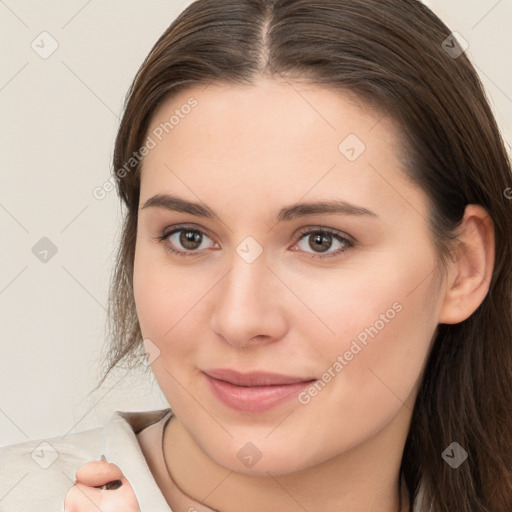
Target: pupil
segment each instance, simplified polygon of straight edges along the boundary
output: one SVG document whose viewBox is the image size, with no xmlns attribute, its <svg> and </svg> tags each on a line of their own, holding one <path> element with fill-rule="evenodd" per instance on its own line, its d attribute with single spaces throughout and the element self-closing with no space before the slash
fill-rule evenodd
<svg viewBox="0 0 512 512">
<path fill-rule="evenodd" d="M 313 238 L 315 246 L 314 247 L 310 241 L 310 247 L 315 250 L 320 249 L 320 252 L 324 252 L 328 250 L 329 249 L 332 242 L 332 236 L 328 234 L 324 234 L 318 233 Z M 325 243 L 328 245 L 323 245 L 321 244 Z"/>
</svg>

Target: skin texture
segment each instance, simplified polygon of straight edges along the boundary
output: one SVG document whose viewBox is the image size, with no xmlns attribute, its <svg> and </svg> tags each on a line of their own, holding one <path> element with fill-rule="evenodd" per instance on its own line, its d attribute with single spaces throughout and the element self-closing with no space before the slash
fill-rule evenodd
<svg viewBox="0 0 512 512">
<path fill-rule="evenodd" d="M 142 168 L 140 205 L 135 257 L 134 292 L 141 328 L 152 358 L 153 373 L 176 416 L 165 432 L 165 451 L 170 473 L 181 491 L 212 508 L 224 511 L 299 510 L 397 512 L 399 466 L 420 379 L 437 325 L 463 321 L 478 307 L 487 292 L 493 258 L 493 226 L 482 207 L 468 206 L 454 260 L 449 261 L 444 274 L 439 271 L 428 225 L 427 197 L 404 175 L 398 129 L 391 120 L 357 102 L 353 97 L 318 86 L 261 79 L 251 87 L 215 84 L 185 90 L 165 101 L 152 118 L 149 135 L 192 97 L 199 103 L 145 157 Z M 201 370 L 225 367 L 243 372 L 260 370 L 319 380 L 330 369 L 331 379 L 304 404 L 295 397 L 262 413 L 239 412 L 219 401 L 211 391 Z M 376 215 L 317 214 L 281 222 L 274 220 L 279 209 L 306 201 L 345 200 Z M 216 220 L 142 205 L 155 194 L 170 194 L 208 206 L 220 219 Z M 177 234 L 163 241 L 156 240 L 172 227 L 192 228 L 204 233 L 200 248 L 187 257 L 171 253 L 165 247 L 186 251 Z M 356 241 L 352 248 L 334 239 L 325 253 L 309 244 L 320 227 Z M 237 253 L 237 246 L 251 236 L 263 252 L 250 264 Z M 358 157 L 338 147 L 352 133 L 366 146 Z M 374 334 L 350 360 L 344 355 L 371 325 Z M 237 455 L 248 442 L 260 459 L 248 468 Z M 181 497 L 173 485 L 161 489 L 172 507 Z M 333 367 L 339 356 L 344 357 L 341 372 Z M 255 244 L 241 246 L 254 256 Z"/>
</svg>

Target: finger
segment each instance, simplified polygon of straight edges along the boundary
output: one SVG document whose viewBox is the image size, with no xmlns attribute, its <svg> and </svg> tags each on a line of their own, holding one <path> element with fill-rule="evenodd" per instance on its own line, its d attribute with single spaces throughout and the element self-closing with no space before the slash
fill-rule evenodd
<svg viewBox="0 0 512 512">
<path fill-rule="evenodd" d="M 112 463 L 105 461 L 93 461 L 79 468 L 76 474 L 76 481 L 92 487 L 101 486 L 115 480 L 119 480 L 122 482 L 124 479 L 124 475 L 118 466 Z"/>
<path fill-rule="evenodd" d="M 103 491 L 101 506 L 102 512 L 135 512 L 139 511 L 139 506 L 138 501 L 132 488 L 127 484 L 115 492 Z"/>
<path fill-rule="evenodd" d="M 81 484 L 76 484 L 71 489 L 66 496 L 64 506 L 64 512 L 98 512 L 99 506 L 101 505 L 102 493 L 99 489 L 92 488 Z"/>
<path fill-rule="evenodd" d="M 93 487 L 89 487 L 82 484 L 76 484 L 68 493 L 65 499 L 64 512 L 140 512 L 138 501 L 131 486 L 127 483 L 118 491 L 114 492 L 102 491 Z"/>
</svg>

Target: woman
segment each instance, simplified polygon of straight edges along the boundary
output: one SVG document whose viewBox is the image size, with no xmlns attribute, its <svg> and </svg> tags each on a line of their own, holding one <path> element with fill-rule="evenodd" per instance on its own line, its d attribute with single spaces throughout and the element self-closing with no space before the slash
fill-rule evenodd
<svg viewBox="0 0 512 512">
<path fill-rule="evenodd" d="M 103 431 L 96 430 L 5 449 L 3 466 L 30 473 L 35 458 L 56 460 L 34 478 L 32 490 L 20 511 L 65 499 L 66 512 L 96 510 L 250 511 L 261 510 L 504 512 L 512 509 L 512 326 L 511 315 L 512 251 L 511 202 L 506 197 L 512 180 L 509 160 L 477 75 L 453 34 L 425 6 L 414 0 L 199 0 L 188 7 L 160 38 L 141 67 L 130 90 L 115 146 L 114 167 L 127 215 L 111 293 L 112 349 L 107 373 L 120 362 L 140 362 L 141 347 L 171 409 L 146 413 L 116 413 Z"/>
</svg>

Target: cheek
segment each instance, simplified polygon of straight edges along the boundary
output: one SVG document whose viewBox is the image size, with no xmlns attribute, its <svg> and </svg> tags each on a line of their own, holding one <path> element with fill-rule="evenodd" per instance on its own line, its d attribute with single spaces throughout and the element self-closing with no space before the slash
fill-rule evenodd
<svg viewBox="0 0 512 512">
<path fill-rule="evenodd" d="M 168 304 L 162 299 L 164 295 L 164 289 L 155 277 L 157 273 L 146 254 L 144 249 L 137 245 L 134 264 L 133 286 L 134 296 L 138 318 L 142 333 L 145 338 L 158 339 L 157 333 L 164 327 L 160 325 L 161 321 L 165 316 L 165 311 L 168 310 Z"/>
<path fill-rule="evenodd" d="M 174 411 L 182 413 L 190 408 L 189 397 L 182 389 L 191 389 L 193 382 L 189 373 L 187 361 L 193 362 L 193 340 L 197 338 L 192 335 L 188 322 L 201 295 L 201 291 L 190 286 L 190 280 L 178 270 L 170 268 L 169 264 L 155 256 L 155 252 L 140 246 L 136 253 L 134 268 L 134 295 L 138 318 L 143 338 L 151 341 L 146 347 L 151 363 L 151 369 L 160 388 Z"/>
<path fill-rule="evenodd" d="M 192 340 L 196 339 L 194 332 L 195 317 L 201 314 L 201 309 L 206 304 L 205 297 L 218 279 L 217 274 L 213 275 L 206 268 L 202 270 L 193 265 L 188 267 L 170 266 L 168 256 L 163 248 L 147 247 L 142 245 L 137 248 L 135 257 L 133 287 L 138 318 L 143 336 L 156 344 L 162 353 L 184 353 L 192 349 Z"/>
<path fill-rule="evenodd" d="M 145 337 L 161 340 L 177 320 L 177 316 L 183 302 L 183 288 L 177 278 L 180 275 L 174 272 L 165 263 L 165 254 L 163 246 L 153 247 L 146 243 L 137 243 L 136 247 L 134 265 L 133 287 L 137 313 L 142 332 Z"/>
<path fill-rule="evenodd" d="M 412 412 L 420 378 L 430 344 L 434 326 L 421 321 L 421 309 L 415 301 L 401 300 L 400 304 L 402 308 L 392 319 L 388 316 L 388 324 L 384 320 L 370 321 L 354 335 L 349 335 L 341 340 L 337 350 L 332 350 L 320 382 L 319 391 L 313 391 L 313 397 L 303 396 L 303 402 L 310 401 L 306 407 L 313 406 L 308 414 L 314 415 L 321 414 L 324 422 L 346 430 L 347 438 L 355 440 L 362 436 L 370 436 L 392 420 L 404 406 Z"/>
<path fill-rule="evenodd" d="M 321 357 L 318 350 L 312 349 L 309 356 L 316 361 L 322 375 L 316 389 L 310 388 L 302 398 L 320 412 L 322 404 L 331 403 L 340 406 L 332 408 L 324 408 L 322 414 L 335 424 L 340 422 L 339 407 L 344 410 L 343 416 L 354 418 L 356 423 L 370 417 L 378 424 L 394 415 L 414 391 L 424 365 L 437 324 L 435 313 L 438 301 L 435 296 L 438 292 L 431 273 L 434 266 L 434 259 L 428 253 L 405 261 L 391 258 L 387 265 L 368 267 L 364 274 L 355 271 L 347 273 L 346 278 L 330 285 L 330 302 L 325 301 L 318 311 L 322 311 L 323 317 L 336 333 L 331 342 L 322 344 Z M 412 400 L 406 404 L 411 410 L 414 404 Z M 343 281 L 343 289 L 339 286 Z"/>
</svg>

